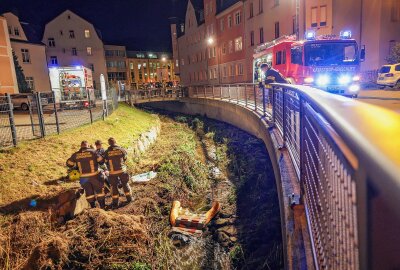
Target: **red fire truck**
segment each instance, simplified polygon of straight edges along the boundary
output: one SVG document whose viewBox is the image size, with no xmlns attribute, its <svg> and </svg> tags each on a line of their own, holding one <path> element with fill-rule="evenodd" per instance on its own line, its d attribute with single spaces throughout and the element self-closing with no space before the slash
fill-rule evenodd
<svg viewBox="0 0 400 270">
<path fill-rule="evenodd" d="M 360 49 L 356 41 L 352 39 L 350 31 L 342 31 L 339 38 L 335 36 L 326 36 L 316 37 L 315 32 L 307 32 L 305 40 L 298 41 L 295 36 L 286 36 L 265 44 L 260 45 L 255 51 L 253 69 L 254 67 L 254 82 L 260 82 L 264 80 L 264 75 L 261 71 L 260 66 L 264 63 L 270 64 L 275 69 L 282 73 L 291 83 L 295 84 L 308 85 L 333 93 L 348 96 L 357 97 L 360 88 L 359 84 L 360 78 L 359 74 L 360 68 L 360 62 L 364 60 L 365 56 L 365 49 Z"/>
</svg>

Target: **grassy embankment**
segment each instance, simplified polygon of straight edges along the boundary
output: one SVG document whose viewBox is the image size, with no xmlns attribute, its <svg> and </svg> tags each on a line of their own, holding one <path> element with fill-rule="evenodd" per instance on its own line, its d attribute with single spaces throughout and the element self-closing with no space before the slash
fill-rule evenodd
<svg viewBox="0 0 400 270">
<path fill-rule="evenodd" d="M 67 183 L 57 184 L 57 180 L 61 180 L 66 174 L 66 169 L 65 164 L 66 160 L 72 153 L 78 149 L 81 141 L 86 139 L 93 145 L 95 140 L 99 139 L 106 143 L 106 141 L 110 136 L 115 137 L 118 143 L 124 147 L 129 148 L 142 132 L 146 131 L 156 124 L 157 118 L 150 114 L 134 108 L 131 108 L 125 105 L 120 105 L 120 107 L 109 117 L 104 121 L 98 121 L 91 125 L 86 125 L 63 133 L 59 135 L 49 136 L 43 139 L 36 140 L 20 143 L 18 147 L 6 150 L 0 151 L 0 206 L 18 200 L 34 195 L 44 195 L 51 194 L 65 188 L 78 185 L 75 183 Z"/>
</svg>

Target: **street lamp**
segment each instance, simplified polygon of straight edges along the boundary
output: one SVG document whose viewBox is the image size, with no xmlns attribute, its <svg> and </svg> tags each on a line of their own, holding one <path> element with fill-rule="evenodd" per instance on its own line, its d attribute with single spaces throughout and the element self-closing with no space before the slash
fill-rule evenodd
<svg viewBox="0 0 400 270">
<path fill-rule="evenodd" d="M 214 43 L 214 39 L 211 37 L 209 37 L 207 41 L 208 44 L 211 45 Z"/>
<path fill-rule="evenodd" d="M 162 60 L 164 62 L 166 62 L 167 58 L 166 60 L 166 57 L 162 57 L 161 61 Z"/>
</svg>

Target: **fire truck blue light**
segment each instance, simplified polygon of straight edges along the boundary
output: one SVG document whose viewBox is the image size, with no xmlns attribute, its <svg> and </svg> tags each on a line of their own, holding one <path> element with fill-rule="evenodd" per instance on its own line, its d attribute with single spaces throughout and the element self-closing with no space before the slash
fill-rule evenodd
<svg viewBox="0 0 400 270">
<path fill-rule="evenodd" d="M 345 30 L 347 31 L 341 31 L 340 33 L 340 37 L 343 39 L 349 39 L 353 36 L 352 35 L 351 31 Z"/>
<path fill-rule="evenodd" d="M 338 82 L 339 80 L 339 84 L 344 85 L 345 85 L 349 84 L 352 80 L 351 76 L 349 75 L 341 75 L 343 76 L 339 77 Z"/>
<path fill-rule="evenodd" d="M 325 86 L 329 84 L 330 80 L 330 77 L 327 75 L 321 75 L 321 76 L 317 78 L 317 85 L 321 86 Z"/>
<path fill-rule="evenodd" d="M 316 35 L 317 34 L 313 31 L 309 31 L 307 32 L 306 33 L 306 38 L 307 40 L 311 40 L 315 39 Z"/>
</svg>

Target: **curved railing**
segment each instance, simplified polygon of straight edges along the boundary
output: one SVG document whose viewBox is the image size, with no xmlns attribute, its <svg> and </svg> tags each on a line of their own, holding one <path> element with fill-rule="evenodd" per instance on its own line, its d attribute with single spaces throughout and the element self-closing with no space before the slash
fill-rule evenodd
<svg viewBox="0 0 400 270">
<path fill-rule="evenodd" d="M 282 147 L 288 150 L 302 192 L 301 197 L 305 206 L 316 269 L 394 269 L 400 265 L 400 257 L 392 254 L 400 254 L 399 247 L 395 239 L 399 238 L 400 214 L 400 115 L 385 109 L 321 91 L 310 87 L 281 84 L 276 84 L 270 89 L 260 88 L 253 84 L 235 84 L 233 85 L 212 85 L 194 86 L 170 91 L 130 92 L 130 104 L 157 100 L 176 99 L 181 97 L 214 99 L 233 103 L 253 111 L 271 126 L 275 127 L 283 143 Z M 388 236 L 386 231 L 398 233 Z M 388 250 L 382 249 L 382 244 Z"/>
<path fill-rule="evenodd" d="M 276 127 L 289 153 L 301 187 L 303 201 L 306 211 L 316 267 L 320 269 L 370 269 L 372 261 L 385 260 L 382 258 L 374 258 L 373 241 L 380 237 L 371 224 L 380 209 L 392 209 L 386 215 L 396 214 L 397 218 L 386 217 L 394 222 L 400 215 L 400 115 L 390 111 L 343 97 L 330 94 L 310 87 L 276 84 L 270 89 L 261 89 L 252 84 L 238 84 L 234 85 L 194 86 L 188 88 L 186 95 L 192 98 L 218 99 L 243 106 L 255 111 L 262 118 L 266 118 L 272 126 Z M 377 197 L 383 197 L 384 204 L 374 205 Z M 388 225 L 400 228 L 400 223 Z"/>
</svg>

